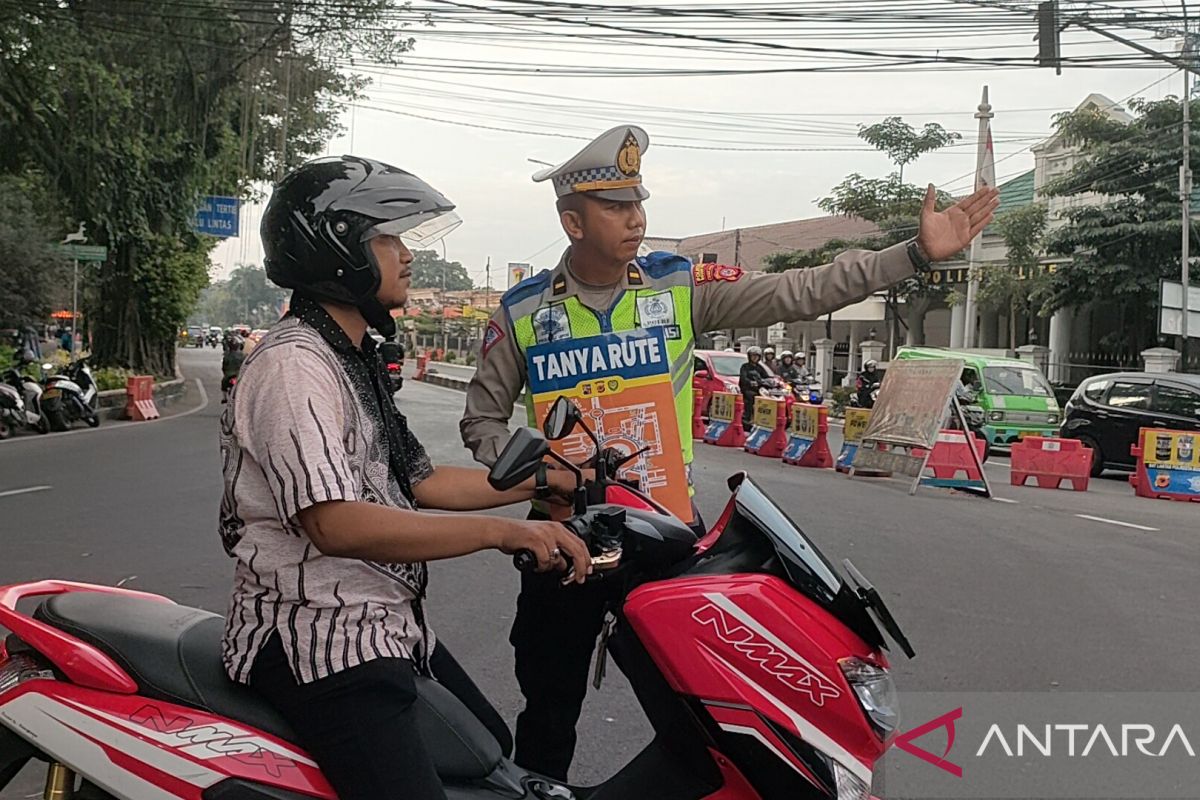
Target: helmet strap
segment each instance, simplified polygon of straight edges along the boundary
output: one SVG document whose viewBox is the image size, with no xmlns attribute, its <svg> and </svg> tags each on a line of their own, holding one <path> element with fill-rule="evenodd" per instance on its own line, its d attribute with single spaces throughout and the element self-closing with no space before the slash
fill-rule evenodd
<svg viewBox="0 0 1200 800">
<path fill-rule="evenodd" d="M 360 302 L 357 307 L 370 326 L 387 339 L 392 338 L 396 333 L 396 323 L 389 310 L 373 296 Z"/>
</svg>

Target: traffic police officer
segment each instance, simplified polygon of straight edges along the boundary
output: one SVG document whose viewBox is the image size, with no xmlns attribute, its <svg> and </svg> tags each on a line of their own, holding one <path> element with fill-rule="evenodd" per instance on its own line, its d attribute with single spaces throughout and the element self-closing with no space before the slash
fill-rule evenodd
<svg viewBox="0 0 1200 800">
<path fill-rule="evenodd" d="M 460 426 L 464 442 L 482 464 L 492 465 L 509 437 L 508 421 L 527 380 L 526 350 L 539 343 L 663 327 L 667 346 L 684 463 L 692 463 L 691 423 L 694 334 L 717 329 L 764 327 L 780 321 L 812 320 L 891 286 L 962 250 L 991 219 L 998 200 L 995 190 L 985 188 L 948 210 L 935 212 L 933 187 L 929 186 L 916 238 L 878 252 L 851 250 L 820 267 L 776 273 L 746 272 L 736 265 L 692 264 L 686 257 L 660 252 L 638 257 L 647 222 L 643 204 L 650 194 L 642 185 L 641 160 L 650 143 L 645 130 L 625 124 L 605 132 L 564 163 L 535 173 L 534 182 L 550 181 L 555 189 L 560 222 L 570 241 L 555 268 L 527 279 L 508 291 L 488 324 Z M 575 728 L 586 691 L 588 666 L 603 620 L 605 600 L 600 583 L 560 591 L 554 579 L 525 574 L 510 640 L 515 649 L 517 679 L 527 704 L 517 720 L 515 761 L 524 767 L 565 781 L 576 741 Z M 534 425 L 531 392 L 526 392 L 530 425 Z"/>
</svg>

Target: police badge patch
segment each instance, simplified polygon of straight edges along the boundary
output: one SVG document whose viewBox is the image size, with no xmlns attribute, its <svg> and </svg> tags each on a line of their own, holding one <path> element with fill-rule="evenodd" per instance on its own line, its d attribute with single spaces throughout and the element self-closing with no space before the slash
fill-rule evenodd
<svg viewBox="0 0 1200 800">
<path fill-rule="evenodd" d="M 544 343 L 564 340 L 572 338 L 570 322 L 565 306 L 561 304 L 555 304 L 538 309 L 533 315 L 533 325 L 538 343 Z"/>
<path fill-rule="evenodd" d="M 676 324 L 676 320 L 674 298 L 670 292 L 664 292 L 657 294 L 637 297 L 637 303 L 639 322 L 642 328 L 670 326 Z"/>
<path fill-rule="evenodd" d="M 504 333 L 500 326 L 496 321 L 492 320 L 488 324 L 481 347 L 481 358 L 486 356 L 492 347 L 504 337 Z"/>
</svg>

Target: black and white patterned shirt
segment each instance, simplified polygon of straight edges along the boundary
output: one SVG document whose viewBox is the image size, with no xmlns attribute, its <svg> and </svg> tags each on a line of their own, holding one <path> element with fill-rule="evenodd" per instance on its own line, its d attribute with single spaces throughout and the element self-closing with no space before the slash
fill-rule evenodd
<svg viewBox="0 0 1200 800">
<path fill-rule="evenodd" d="M 237 560 L 223 646 L 225 668 L 234 680 L 247 684 L 256 655 L 274 632 L 278 634 L 298 682 L 307 683 L 379 657 L 401 657 L 424 663 L 434 643 L 421 609 L 428 575 L 425 563 L 388 564 L 322 555 L 297 521 L 299 511 L 325 501 L 371 502 L 398 508 L 414 508 L 411 487 L 433 473 L 432 463 L 393 404 L 370 335 L 357 349 L 321 305 L 297 295 L 288 316 L 271 328 L 249 355 L 221 420 L 224 490 L 218 527 L 226 552 Z"/>
</svg>

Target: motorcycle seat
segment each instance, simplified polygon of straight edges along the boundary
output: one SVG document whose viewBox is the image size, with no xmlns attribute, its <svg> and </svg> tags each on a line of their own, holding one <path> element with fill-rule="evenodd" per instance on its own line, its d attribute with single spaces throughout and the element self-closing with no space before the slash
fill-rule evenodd
<svg viewBox="0 0 1200 800">
<path fill-rule="evenodd" d="M 34 611 L 34 618 L 90 644 L 107 654 L 137 683 L 141 696 L 194 708 L 239 722 L 297 745 L 297 736 L 288 723 L 253 690 L 228 678 L 220 654 L 225 619 L 204 610 L 138 598 L 92 592 L 70 592 L 49 597 Z M 446 688 L 432 679 L 417 676 L 417 719 L 421 734 L 433 758 L 438 774 L 445 780 L 474 780 L 491 774 L 502 758 L 501 746 L 475 715 Z"/>
</svg>

